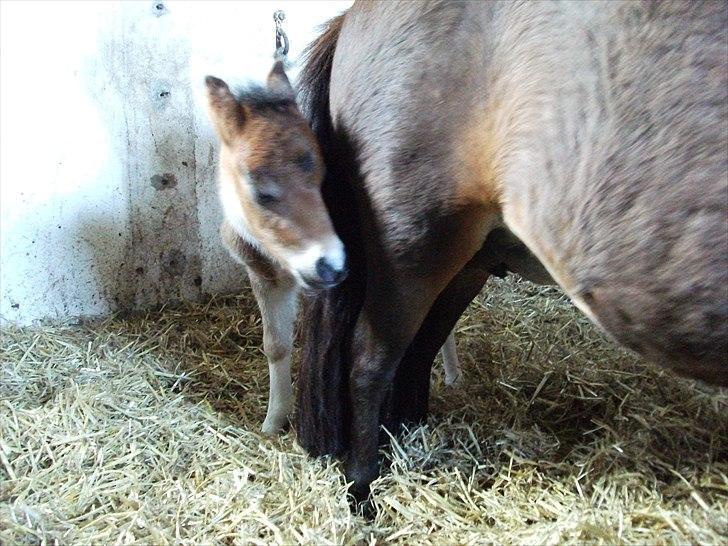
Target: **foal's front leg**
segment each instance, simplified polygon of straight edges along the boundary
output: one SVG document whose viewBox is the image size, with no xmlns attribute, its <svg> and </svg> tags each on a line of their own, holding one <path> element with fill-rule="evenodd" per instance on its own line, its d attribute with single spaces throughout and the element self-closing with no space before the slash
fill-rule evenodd
<svg viewBox="0 0 728 546">
<path fill-rule="evenodd" d="M 290 276 L 282 275 L 273 281 L 260 276 L 248 267 L 251 285 L 261 312 L 263 326 L 263 344 L 269 367 L 269 399 L 267 413 L 262 429 L 263 433 L 271 435 L 278 433 L 283 429 L 293 408 L 293 391 L 291 377 L 291 358 L 293 345 L 294 327 L 298 304 L 298 286 Z"/>
<path fill-rule="evenodd" d="M 221 226 L 220 233 L 222 241 L 232 257 L 246 268 L 256 300 L 261 313 L 264 333 L 264 350 L 269 366 L 269 400 L 267 414 L 261 430 L 267 434 L 274 434 L 280 431 L 285 425 L 293 406 L 293 394 L 290 369 L 294 327 L 297 310 L 299 286 L 290 275 L 241 237 L 226 220 Z"/>
</svg>

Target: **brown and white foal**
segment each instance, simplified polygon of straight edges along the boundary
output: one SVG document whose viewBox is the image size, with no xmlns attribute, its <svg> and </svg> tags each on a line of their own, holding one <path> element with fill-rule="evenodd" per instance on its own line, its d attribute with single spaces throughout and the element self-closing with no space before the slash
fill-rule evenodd
<svg viewBox="0 0 728 546">
<path fill-rule="evenodd" d="M 298 295 L 302 288 L 332 288 L 347 276 L 343 244 L 335 232 L 320 192 L 324 171 L 323 162 L 316 139 L 296 104 L 295 93 L 279 61 L 269 74 L 266 87 L 249 88 L 235 97 L 225 82 L 212 76 L 206 77 L 209 111 L 220 142 L 219 173 L 219 194 L 225 218 L 220 230 L 223 243 L 234 258 L 245 266 L 262 316 L 264 352 L 268 360 L 270 379 L 268 411 L 261 431 L 273 435 L 283 428 L 293 405 L 293 396 L 290 371 L 295 319 L 298 311 Z M 446 383 L 451 384 L 458 378 L 459 372 L 454 340 L 451 336 L 443 347 Z"/>
</svg>

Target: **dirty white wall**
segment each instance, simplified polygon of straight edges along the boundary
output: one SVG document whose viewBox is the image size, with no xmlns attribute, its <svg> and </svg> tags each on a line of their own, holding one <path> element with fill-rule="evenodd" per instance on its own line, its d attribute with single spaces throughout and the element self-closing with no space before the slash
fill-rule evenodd
<svg viewBox="0 0 728 546">
<path fill-rule="evenodd" d="M 262 80 L 271 66 L 274 43 L 273 11 L 283 9 L 286 14 L 285 29 L 291 41 L 290 59 L 295 62 L 304 46 L 317 35 L 317 26 L 351 5 L 349 1 L 197 2 L 154 1 L 2 2 L 0 17 L 0 320 L 24 324 L 37 319 L 103 315 L 116 310 L 139 309 L 181 299 L 198 299 L 206 294 L 235 291 L 242 285 L 242 272 L 220 247 L 217 230 L 221 216 L 214 185 L 216 148 L 204 106 L 203 75 L 213 74 L 234 83 Z"/>
</svg>

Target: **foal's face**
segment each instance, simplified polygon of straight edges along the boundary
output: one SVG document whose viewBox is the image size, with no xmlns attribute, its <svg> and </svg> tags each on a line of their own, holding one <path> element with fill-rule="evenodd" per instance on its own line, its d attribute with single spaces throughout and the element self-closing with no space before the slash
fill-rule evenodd
<svg viewBox="0 0 728 546">
<path fill-rule="evenodd" d="M 324 171 L 323 161 L 314 135 L 295 104 L 293 91 L 281 67 L 277 63 L 268 79 L 268 88 L 251 94 L 248 98 L 236 99 L 223 81 L 212 77 L 206 79 L 211 116 L 221 141 L 220 158 L 220 196 L 226 218 L 243 237 L 273 257 L 304 286 L 324 288 L 336 285 L 346 276 L 343 244 L 335 233 L 320 192 Z"/>
</svg>

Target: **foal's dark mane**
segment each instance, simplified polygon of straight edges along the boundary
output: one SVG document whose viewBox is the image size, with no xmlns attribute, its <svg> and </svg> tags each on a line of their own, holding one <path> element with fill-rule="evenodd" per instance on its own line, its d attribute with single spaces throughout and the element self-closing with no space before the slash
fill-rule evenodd
<svg viewBox="0 0 728 546">
<path fill-rule="evenodd" d="M 236 97 L 239 102 L 257 110 L 273 109 L 278 110 L 284 109 L 296 105 L 296 101 L 288 94 L 276 91 L 264 86 L 252 84 L 237 90 Z"/>
</svg>

